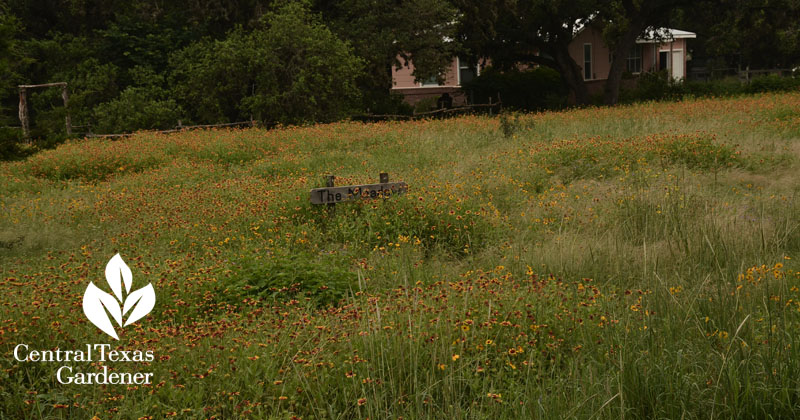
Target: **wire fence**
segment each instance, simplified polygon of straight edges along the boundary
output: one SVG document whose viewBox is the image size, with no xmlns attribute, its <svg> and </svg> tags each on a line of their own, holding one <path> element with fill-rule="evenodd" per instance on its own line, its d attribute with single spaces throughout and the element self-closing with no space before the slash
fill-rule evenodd
<svg viewBox="0 0 800 420">
<path fill-rule="evenodd" d="M 185 126 L 180 123 L 172 129 L 147 131 L 153 133 L 165 134 L 198 129 L 218 128 L 227 127 L 254 127 L 260 124 L 251 119 L 250 121 L 243 121 L 228 123 L 215 124 L 193 125 Z M 129 133 L 101 134 L 96 134 L 90 132 L 86 133 L 82 133 L 85 138 L 119 138 L 128 137 L 137 134 L 133 132 Z"/>
<path fill-rule="evenodd" d="M 502 109 L 502 102 L 498 102 L 486 104 L 476 104 L 450 108 L 444 108 L 431 111 L 416 113 L 411 115 L 393 114 L 369 114 L 353 116 L 352 119 L 356 121 L 367 122 L 389 121 L 400 120 L 414 120 L 436 118 L 443 118 L 467 114 L 482 113 L 486 113 L 491 115 L 495 113 L 499 113 Z"/>
<path fill-rule="evenodd" d="M 351 117 L 352 121 L 369 122 L 400 120 L 411 120 L 445 118 L 468 114 L 484 113 L 491 115 L 498 113 L 502 110 L 502 101 L 492 103 L 467 105 L 449 108 L 444 108 L 431 111 L 415 113 L 411 115 L 393 114 L 372 114 L 356 115 Z M 240 121 L 228 123 L 189 125 L 183 125 L 180 120 L 174 128 L 161 130 L 145 130 L 150 133 L 167 134 L 191 130 L 215 128 L 236 127 L 257 127 L 274 128 L 278 123 L 270 123 L 260 122 L 252 119 L 248 121 Z M 129 137 L 136 134 L 136 132 L 110 133 L 92 133 L 92 124 L 70 126 L 72 130 L 71 135 L 92 139 L 99 138 L 117 139 Z M 1 128 L 19 129 L 21 130 L 25 127 L 17 126 L 5 126 Z M 86 129 L 84 131 L 74 129 Z"/>
</svg>

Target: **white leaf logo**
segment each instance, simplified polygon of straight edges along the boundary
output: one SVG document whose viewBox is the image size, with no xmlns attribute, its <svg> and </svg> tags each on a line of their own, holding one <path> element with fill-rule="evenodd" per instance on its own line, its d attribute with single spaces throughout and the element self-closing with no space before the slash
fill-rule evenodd
<svg viewBox="0 0 800 420">
<path fill-rule="evenodd" d="M 125 327 L 137 321 L 147 315 L 154 307 L 156 298 L 153 286 L 149 284 L 143 288 L 130 292 L 132 281 L 132 272 L 118 253 L 108 261 L 105 271 L 106 279 L 114 295 L 105 292 L 90 282 L 83 297 L 83 310 L 88 319 L 103 332 L 118 340 L 119 338 L 111 321 L 112 318 L 120 327 Z M 123 325 L 123 316 L 131 311 L 127 319 Z M 125 292 L 126 297 L 123 296 L 123 285 Z"/>
</svg>

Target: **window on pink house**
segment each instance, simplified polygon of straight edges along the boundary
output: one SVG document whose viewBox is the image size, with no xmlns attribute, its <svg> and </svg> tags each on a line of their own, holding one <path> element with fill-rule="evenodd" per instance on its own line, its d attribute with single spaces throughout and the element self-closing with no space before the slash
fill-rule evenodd
<svg viewBox="0 0 800 420">
<path fill-rule="evenodd" d="M 593 79 L 592 66 L 592 44 L 584 44 L 584 79 L 589 80 Z"/>
<path fill-rule="evenodd" d="M 669 52 L 667 51 L 660 51 L 659 54 L 659 70 L 665 70 L 669 68 Z"/>
<path fill-rule="evenodd" d="M 469 60 L 458 57 L 459 73 L 459 86 L 469 82 L 475 78 L 479 75 L 479 71 L 476 65 L 472 65 Z"/>
<path fill-rule="evenodd" d="M 642 64 L 643 48 L 641 44 L 636 44 L 632 49 L 627 60 L 627 71 L 631 73 L 641 73 L 642 69 Z"/>
<path fill-rule="evenodd" d="M 422 86 L 439 86 L 440 84 L 437 76 L 433 76 L 421 82 Z"/>
</svg>

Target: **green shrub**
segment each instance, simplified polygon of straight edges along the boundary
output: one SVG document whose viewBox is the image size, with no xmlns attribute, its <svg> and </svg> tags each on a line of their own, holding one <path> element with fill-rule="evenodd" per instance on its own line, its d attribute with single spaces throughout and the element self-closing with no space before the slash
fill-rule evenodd
<svg viewBox="0 0 800 420">
<path fill-rule="evenodd" d="M 174 127 L 183 114 L 181 107 L 172 99 L 165 98 L 165 92 L 159 88 L 153 87 L 128 87 L 119 96 L 111 101 L 101 104 L 95 108 L 94 112 L 96 120 L 96 131 L 102 133 L 112 133 L 129 132 L 144 129 L 164 129 Z"/>
<path fill-rule="evenodd" d="M 733 147 L 714 143 L 710 138 L 706 137 L 693 139 L 689 138 L 683 139 L 679 137 L 675 140 L 664 144 L 661 155 L 673 163 L 681 163 L 690 168 L 713 169 L 717 169 L 730 166 L 739 163 L 739 155 Z"/>
<path fill-rule="evenodd" d="M 800 88 L 800 79 L 775 75 L 754 77 L 749 83 L 744 83 L 737 77 L 729 77 L 705 81 L 690 81 L 683 84 L 683 93 L 694 96 L 716 96 L 720 97 L 737 95 L 749 93 L 760 93 L 765 92 L 788 91 Z"/>
<path fill-rule="evenodd" d="M 391 114 L 398 115 L 412 115 L 414 111 L 414 107 L 405 102 L 403 95 L 395 92 L 388 93 L 378 90 L 365 90 L 362 86 L 362 98 L 363 108 L 368 114 L 381 115 L 387 115 Z"/>
<path fill-rule="evenodd" d="M 753 93 L 784 91 L 800 88 L 800 79 L 771 75 L 757 77 L 751 80 L 749 84 L 741 82 L 738 77 L 729 77 L 704 81 L 689 81 L 678 83 L 671 80 L 665 69 L 661 71 L 644 73 L 640 76 L 634 89 L 622 90 L 620 94 L 620 102 L 628 102 L 658 100 L 676 100 L 686 95 L 698 97 L 709 96 L 722 97 Z"/>
<path fill-rule="evenodd" d="M 641 75 L 637 84 L 637 89 L 640 100 L 664 100 L 675 99 L 681 95 L 680 85 L 674 82 L 666 71 L 666 70 L 655 72 L 648 72 Z"/>
<path fill-rule="evenodd" d="M 716 79 L 705 81 L 688 81 L 684 83 L 683 87 L 686 94 L 699 97 L 706 96 L 712 96 L 721 97 L 738 95 L 746 92 L 746 86 L 736 77 L 725 77 L 727 78 Z"/>
<path fill-rule="evenodd" d="M 22 157 L 25 154 L 19 145 L 22 137 L 21 129 L 7 128 L 0 128 L 0 160 L 10 160 Z"/>
<path fill-rule="evenodd" d="M 647 72 L 641 74 L 636 82 L 636 87 L 633 89 L 622 90 L 620 94 L 620 102 L 646 101 L 674 100 L 681 97 L 683 93 L 682 84 L 673 81 L 666 70 Z"/>
<path fill-rule="evenodd" d="M 203 122 L 231 121 L 254 118 L 268 122 L 297 123 L 308 121 L 333 121 L 349 115 L 358 105 L 360 98 L 356 81 L 362 72 L 363 62 L 353 54 L 349 45 L 336 37 L 304 3 L 287 2 L 276 11 L 265 14 L 258 22 L 255 30 L 249 33 L 238 27 L 222 41 L 203 41 L 190 45 L 172 58 L 174 94 L 180 104 L 189 111 L 193 119 Z"/>
<path fill-rule="evenodd" d="M 166 84 L 165 77 L 146 67 L 137 66 L 128 71 L 128 77 L 132 79 L 133 84 L 127 88 L 118 96 L 112 100 L 101 104 L 94 109 L 94 115 L 96 122 L 96 131 L 103 133 L 110 133 L 129 132 L 144 129 L 163 129 L 175 127 L 178 119 L 183 118 L 184 112 L 169 95 L 169 91 L 164 88 Z"/>
<path fill-rule="evenodd" d="M 436 109 L 438 97 L 427 97 L 429 98 L 424 98 L 415 103 L 413 113 L 419 113 L 428 112 Z"/>
<path fill-rule="evenodd" d="M 304 300 L 306 299 L 319 306 L 335 305 L 344 297 L 357 280 L 356 274 L 348 270 L 349 263 L 342 258 L 330 255 L 317 257 L 306 255 L 293 254 L 295 255 L 274 255 L 263 258 L 252 256 L 235 262 L 232 267 L 232 277 L 229 289 L 222 293 L 230 293 L 233 289 L 233 297 L 252 297 L 284 301 L 292 299 Z"/>
<path fill-rule="evenodd" d="M 756 93 L 765 92 L 787 91 L 800 88 L 800 79 L 789 77 L 782 77 L 778 75 L 767 75 L 754 78 L 749 82 L 748 91 Z"/>
<path fill-rule="evenodd" d="M 456 197 L 439 198 L 434 195 L 413 195 L 409 193 L 385 199 L 359 201 L 338 205 L 335 212 L 331 215 L 326 207 L 307 204 L 289 211 L 288 219 L 302 230 L 308 229 L 322 232 L 321 240 L 331 243 L 343 244 L 348 248 L 367 250 L 389 250 L 399 247 L 404 243 L 418 248 L 427 254 L 437 252 L 452 256 L 461 256 L 474 252 L 487 244 L 492 228 L 483 211 L 472 203 Z"/>
<path fill-rule="evenodd" d="M 522 114 L 515 111 L 510 112 L 505 110 L 499 114 L 500 129 L 505 138 L 511 138 L 516 134 L 522 131 L 532 129 L 534 126 L 534 120 L 529 118 L 529 119 L 522 118 Z"/>
<path fill-rule="evenodd" d="M 487 68 L 476 78 L 469 82 L 464 84 L 463 89 L 469 98 L 475 103 L 488 103 L 490 99 L 495 102 L 501 99 L 503 106 L 514 109 L 531 111 L 547 109 L 556 109 L 565 106 L 568 92 L 558 72 L 546 67 L 538 67 L 534 69 L 525 71 L 513 70 L 502 72 L 492 68 Z"/>
</svg>

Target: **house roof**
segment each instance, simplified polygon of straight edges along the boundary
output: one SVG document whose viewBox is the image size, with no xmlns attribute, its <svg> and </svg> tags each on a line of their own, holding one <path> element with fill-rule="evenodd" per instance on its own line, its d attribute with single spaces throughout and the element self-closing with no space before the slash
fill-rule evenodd
<svg viewBox="0 0 800 420">
<path fill-rule="evenodd" d="M 670 42 L 679 39 L 691 39 L 696 38 L 696 34 L 692 32 L 669 28 L 665 28 L 649 28 L 645 30 L 644 34 L 637 39 L 636 43 L 640 44 L 649 43 L 655 43 Z"/>
<path fill-rule="evenodd" d="M 582 18 L 574 20 L 574 25 L 572 31 L 572 35 L 574 39 L 579 34 L 594 20 L 598 13 L 593 13 L 587 18 Z M 565 23 L 562 27 L 566 28 L 569 26 Z"/>
<path fill-rule="evenodd" d="M 640 44 L 647 43 L 655 43 L 670 42 L 679 39 L 691 39 L 696 38 L 696 33 L 677 29 L 661 27 L 657 28 L 649 27 L 644 32 L 637 40 L 636 42 Z M 575 20 L 573 28 L 573 38 L 577 37 L 584 29 L 591 24 L 598 14 L 594 13 L 587 18 L 584 18 Z"/>
</svg>

